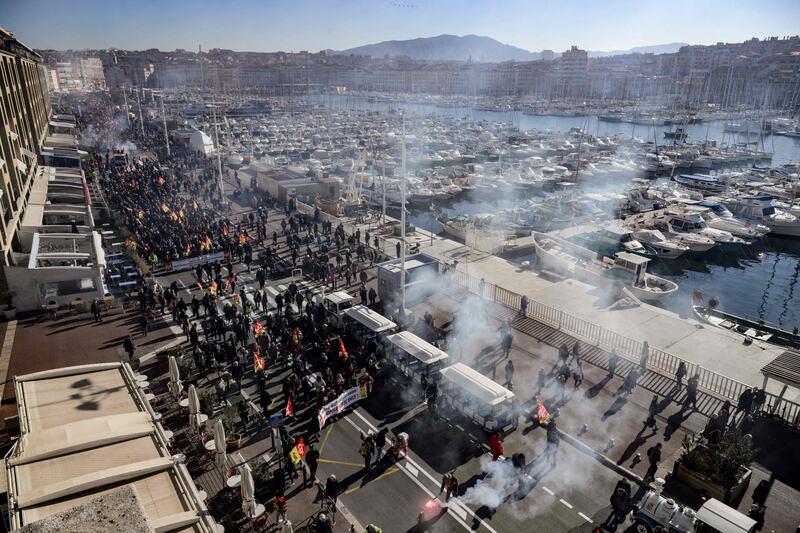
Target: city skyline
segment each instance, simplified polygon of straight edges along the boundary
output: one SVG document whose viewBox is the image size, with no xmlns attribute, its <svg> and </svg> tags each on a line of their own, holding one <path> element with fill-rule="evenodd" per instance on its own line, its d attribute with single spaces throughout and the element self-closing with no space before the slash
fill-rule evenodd
<svg viewBox="0 0 800 533">
<path fill-rule="evenodd" d="M 715 0 L 699 4 L 682 0 L 670 3 L 668 10 L 653 3 L 619 0 L 612 3 L 581 1 L 565 5 L 515 0 L 495 3 L 457 0 L 402 2 L 387 1 L 303 2 L 240 0 L 224 4 L 201 4 L 179 1 L 166 3 L 121 1 L 111 4 L 88 0 L 67 3 L 38 0 L 23 3 L 0 0 L 5 28 L 36 49 L 173 49 L 222 48 L 254 52 L 344 49 L 389 40 L 401 40 L 445 34 L 489 36 L 501 42 L 532 51 L 547 49 L 562 51 L 574 43 L 586 50 L 607 51 L 678 42 L 697 44 L 743 41 L 751 37 L 797 34 L 796 20 L 800 19 L 800 3 L 792 1 L 771 2 L 769 11 L 757 2 L 748 1 L 731 4 Z"/>
</svg>

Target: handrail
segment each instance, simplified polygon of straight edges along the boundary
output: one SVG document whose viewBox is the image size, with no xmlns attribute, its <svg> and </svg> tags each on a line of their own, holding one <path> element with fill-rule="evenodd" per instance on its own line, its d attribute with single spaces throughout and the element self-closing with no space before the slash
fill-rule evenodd
<svg viewBox="0 0 800 533">
<path fill-rule="evenodd" d="M 639 364 L 643 346 L 642 342 L 629 338 L 578 317 L 529 298 L 528 305 L 525 316 L 565 332 L 605 350 L 615 350 L 618 355 L 635 364 Z M 685 364 L 688 376 L 699 375 L 698 387 L 721 398 L 737 403 L 739 395 L 751 386 L 713 371 L 657 348 L 650 347 L 647 365 L 673 377 L 681 361 Z M 483 297 L 519 312 L 521 295 L 499 286 L 483 281 Z M 777 396 L 768 392 L 764 408 L 774 409 L 779 403 L 783 406 L 780 415 L 791 424 L 800 414 L 800 404 Z M 462 271 L 448 272 L 452 280 L 463 286 L 470 292 L 480 295 L 480 280 Z"/>
</svg>

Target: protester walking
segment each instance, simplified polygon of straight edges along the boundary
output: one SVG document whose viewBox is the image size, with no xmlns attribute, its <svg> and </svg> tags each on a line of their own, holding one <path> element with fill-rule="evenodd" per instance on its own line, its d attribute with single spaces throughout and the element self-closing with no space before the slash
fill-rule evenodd
<svg viewBox="0 0 800 533">
<path fill-rule="evenodd" d="M 370 431 L 367 436 L 361 435 L 362 442 L 359 450 L 359 454 L 363 457 L 364 461 L 364 470 L 370 470 L 371 466 L 371 461 L 372 455 L 374 451 L 375 446 L 373 433 Z"/>
<path fill-rule="evenodd" d="M 655 479 L 655 475 L 657 471 L 658 466 L 661 460 L 662 443 L 659 442 L 655 445 L 647 450 L 646 454 L 650 465 L 643 479 L 646 483 L 647 481 Z"/>
<path fill-rule="evenodd" d="M 458 494 L 458 481 L 455 475 L 455 471 L 451 471 L 443 475 L 439 493 L 440 495 L 444 490 L 445 494 L 445 503 L 448 502 L 452 494 Z"/>
</svg>

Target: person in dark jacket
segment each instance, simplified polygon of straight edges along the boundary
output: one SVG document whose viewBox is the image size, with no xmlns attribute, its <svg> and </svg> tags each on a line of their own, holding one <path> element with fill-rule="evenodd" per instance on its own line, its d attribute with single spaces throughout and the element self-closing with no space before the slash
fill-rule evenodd
<svg viewBox="0 0 800 533">
<path fill-rule="evenodd" d="M 375 435 L 376 462 L 380 462 L 385 454 L 386 437 L 388 433 L 388 428 L 384 427 Z"/>
<path fill-rule="evenodd" d="M 128 355 L 129 361 L 132 363 L 135 352 L 135 346 L 129 334 L 123 341 L 123 347 Z"/>
<path fill-rule="evenodd" d="M 644 480 L 647 481 L 650 479 L 654 479 L 658 466 L 661 460 L 661 455 L 662 443 L 659 442 L 655 445 L 647 450 L 647 457 L 649 461 L 650 465 L 644 477 Z"/>
<path fill-rule="evenodd" d="M 761 480 L 756 487 L 753 492 L 752 497 L 753 504 L 762 507 L 764 506 L 770 490 L 769 480 Z"/>
</svg>

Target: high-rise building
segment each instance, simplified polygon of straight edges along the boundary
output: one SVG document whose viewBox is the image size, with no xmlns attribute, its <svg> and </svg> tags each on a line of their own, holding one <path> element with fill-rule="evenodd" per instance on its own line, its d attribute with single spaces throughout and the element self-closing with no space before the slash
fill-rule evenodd
<svg viewBox="0 0 800 533">
<path fill-rule="evenodd" d="M 46 81 L 46 74 L 39 55 L 16 39 L 11 33 L 0 28 L 0 112 L 2 119 L 0 130 L 0 212 L 2 216 L 0 227 L 0 248 L 2 265 L 10 265 L 12 252 L 20 246 L 18 232 L 38 167 L 37 156 L 41 149 L 48 131 L 48 124 L 51 110 Z M 7 290 L 5 276 L 0 274 L 0 291 Z"/>
</svg>

